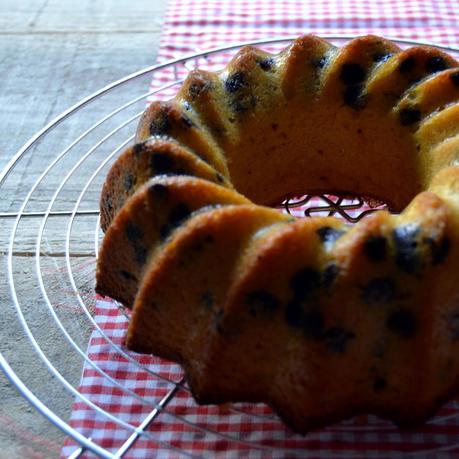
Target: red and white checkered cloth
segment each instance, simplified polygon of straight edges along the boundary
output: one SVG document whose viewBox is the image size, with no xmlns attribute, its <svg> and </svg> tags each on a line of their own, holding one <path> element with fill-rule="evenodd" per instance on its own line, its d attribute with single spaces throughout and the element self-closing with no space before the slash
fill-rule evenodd
<svg viewBox="0 0 459 459">
<path fill-rule="evenodd" d="M 156 358 L 128 353 L 123 346 L 128 320 L 111 301 L 98 299 L 95 316 L 98 327 L 92 334 L 87 352 L 90 362 L 85 364 L 79 390 L 84 398 L 75 401 L 70 422 L 71 426 L 114 454 L 168 393 L 176 388 L 169 403 L 157 415 L 144 434 L 128 450 L 124 457 L 135 458 L 203 456 L 210 457 L 301 457 L 305 458 L 358 457 L 390 458 L 420 451 L 436 451 L 416 457 L 459 457 L 459 404 L 450 402 L 432 422 L 421 429 L 409 432 L 401 432 L 391 425 L 372 417 L 351 420 L 308 435 L 304 437 L 290 432 L 266 406 L 246 404 L 198 407 L 193 401 L 185 385 L 181 383 L 182 373 L 179 366 Z M 356 36 L 370 33 L 385 36 L 427 41 L 459 47 L 459 6 L 455 0 L 423 0 L 419 1 L 371 0 L 281 0 L 226 0 L 214 1 L 192 0 L 171 0 L 164 24 L 159 58 L 161 62 L 199 51 L 243 41 L 250 41 L 271 37 L 288 37 L 313 32 L 319 35 L 347 34 Z M 158 73 L 152 83 L 152 91 L 180 76 L 184 76 L 193 65 L 209 68 L 221 68 L 235 51 L 231 51 L 214 58 L 204 58 L 176 67 L 176 73 L 169 69 Z M 80 447 L 68 439 L 62 451 L 62 456 L 67 457 Z M 176 87 L 161 92 L 153 97 L 168 97 L 176 91 Z M 80 457 L 94 457 L 89 451 Z M 273 46 L 263 46 L 268 50 L 280 49 Z"/>
</svg>

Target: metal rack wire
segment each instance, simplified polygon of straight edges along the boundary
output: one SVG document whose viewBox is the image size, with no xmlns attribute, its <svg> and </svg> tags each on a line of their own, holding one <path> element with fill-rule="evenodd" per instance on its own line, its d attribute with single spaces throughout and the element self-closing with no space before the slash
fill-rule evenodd
<svg viewBox="0 0 459 459">
<path fill-rule="evenodd" d="M 94 298 L 92 294 L 92 279 L 101 236 L 99 229 L 98 208 L 99 191 L 109 166 L 124 147 L 132 142 L 135 123 L 150 97 L 168 97 L 177 90 L 189 69 L 197 66 L 213 69 L 220 66 L 227 57 L 227 53 L 247 44 L 263 46 L 272 51 L 282 47 L 292 38 L 284 38 L 247 43 L 240 43 L 191 55 L 139 71 L 109 85 L 65 111 L 35 135 L 20 149 L 0 175 L 0 190 L 15 198 L 0 204 L 0 226 L 9 236 L 5 249 L 6 267 L 4 272 L 18 328 L 24 331 L 28 340 L 27 351 L 35 354 L 46 378 L 70 402 L 78 400 L 90 409 L 126 430 L 126 439 L 116 451 L 110 451 L 69 424 L 66 417 L 68 413 L 58 413 L 35 382 L 6 357 L 6 353 L 0 353 L 0 366 L 11 382 L 35 409 L 78 444 L 69 457 L 76 459 L 89 452 L 104 458 L 120 458 L 125 456 L 141 437 L 158 443 L 178 456 L 194 457 L 193 453 L 175 447 L 173 443 L 160 440 L 149 428 L 160 415 L 173 417 L 175 421 L 190 425 L 203 435 L 221 437 L 228 441 L 244 444 L 247 448 L 268 454 L 306 456 L 306 452 L 289 450 L 245 440 L 237 435 L 224 435 L 207 426 L 195 425 L 187 417 L 167 412 L 166 408 L 180 390 L 189 393 L 183 378 L 170 378 L 142 365 L 108 335 L 94 317 Z M 152 379 L 161 380 L 168 388 L 164 396 L 157 401 L 142 397 L 100 368 L 85 351 L 90 330 L 96 330 L 102 339 L 122 358 L 148 374 Z M 77 389 L 82 363 L 91 368 L 114 387 L 130 395 L 150 410 L 139 424 L 131 423 L 95 403 Z M 338 215 L 353 223 L 382 206 L 370 207 L 362 199 L 350 200 L 329 196 L 315 197 L 307 196 L 283 203 L 285 210 L 295 215 Z M 46 322 L 66 351 L 75 363 L 69 371 L 62 364 L 62 356 L 55 354 L 52 343 L 44 342 L 37 332 L 37 320 Z M 374 429 L 393 431 L 393 427 L 386 425 L 362 426 L 350 423 L 334 429 L 356 432 Z M 40 160 L 39 173 L 28 178 L 29 163 Z M 144 92 L 152 78 L 164 83 Z M 446 445 L 440 449 L 446 451 L 459 448 L 459 443 Z M 449 412 L 440 420 L 456 419 L 456 412 Z M 87 125 L 82 131 L 75 131 L 77 116 L 79 130 L 83 119 Z M 328 37 L 340 43 L 352 37 Z M 406 40 L 397 40 L 404 46 L 418 43 Z M 448 52 L 459 55 L 459 50 L 444 46 Z M 26 185 L 24 191 L 16 190 L 19 181 Z M 390 457 L 384 451 L 371 457 Z M 344 452 L 337 457 L 357 457 L 355 453 L 348 455 Z M 55 155 L 56 145 L 67 145 Z M 33 312 L 29 306 L 31 296 L 34 300 Z M 78 325 L 74 324 L 78 313 Z M 235 411 L 244 409 L 234 406 Z"/>
</svg>

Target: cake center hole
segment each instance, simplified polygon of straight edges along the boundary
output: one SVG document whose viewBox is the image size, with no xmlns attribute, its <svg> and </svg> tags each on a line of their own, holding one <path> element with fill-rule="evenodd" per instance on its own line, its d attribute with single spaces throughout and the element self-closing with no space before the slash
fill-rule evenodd
<svg viewBox="0 0 459 459">
<path fill-rule="evenodd" d="M 293 196 L 284 200 L 282 203 L 276 206 L 284 212 L 298 218 L 311 217 L 324 217 L 333 216 L 344 220 L 349 223 L 353 224 L 364 218 L 374 212 L 382 210 L 387 210 L 393 212 L 385 202 L 371 198 L 362 196 L 338 196 L 330 194 L 321 194 L 319 195 L 311 194 L 300 196 Z"/>
</svg>

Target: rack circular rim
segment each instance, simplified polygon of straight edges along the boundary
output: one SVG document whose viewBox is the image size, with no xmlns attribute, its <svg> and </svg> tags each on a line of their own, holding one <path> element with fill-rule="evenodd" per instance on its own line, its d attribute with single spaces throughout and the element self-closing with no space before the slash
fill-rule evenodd
<svg viewBox="0 0 459 459">
<path fill-rule="evenodd" d="M 298 36 L 289 36 L 240 42 L 204 50 L 196 53 L 190 53 L 176 59 L 172 59 L 160 64 L 149 66 L 112 82 L 86 97 L 64 111 L 53 119 L 27 141 L 14 155 L 0 173 L 0 189 L 25 154 L 43 138 L 57 127 L 69 117 L 77 112 L 87 105 L 95 101 L 112 90 L 148 74 L 196 59 L 246 46 L 268 45 L 278 43 L 289 43 Z M 70 456 L 77 459 L 86 449 L 104 458 L 111 458 L 120 457 L 117 452 L 116 456 L 83 435 L 55 413 L 33 393 L 16 373 L 0 351 L 0 368 L 10 382 L 27 401 L 44 417 L 76 442 L 82 447 Z M 431 46 L 448 52 L 459 53 L 459 47 L 448 46 L 430 42 L 392 37 L 384 37 L 389 40 L 404 45 L 414 45 Z M 335 34 L 331 35 L 325 34 L 322 38 L 330 40 L 349 40 L 355 38 L 355 35 L 347 34 Z M 15 296 L 14 284 L 11 282 L 12 278 L 11 266 L 8 265 L 9 286 L 11 296 Z M 13 233 L 8 250 L 8 258 L 12 257 L 11 249 L 14 239 Z M 174 383 L 174 390 L 179 389 L 183 384 L 183 379 Z M 23 210 L 17 214 L 15 221 L 16 226 L 21 218 Z M 161 410 L 161 401 L 154 410 Z M 148 94 L 144 94 L 137 99 L 147 98 Z M 417 454 L 419 452 L 408 453 L 408 457 Z M 432 452 L 428 450 L 419 453 L 424 454 Z M 171 86 L 180 83 L 177 79 Z M 80 194 L 79 199 L 84 195 L 84 189 Z M 69 232 L 72 225 L 72 220 L 67 231 Z M 78 201 L 73 211 L 73 217 L 76 209 Z M 97 236 L 95 242 L 97 254 Z M 69 252 L 66 256 L 68 262 Z M 69 235 L 67 234 L 67 244 Z M 183 454 L 187 452 L 179 451 Z"/>
</svg>

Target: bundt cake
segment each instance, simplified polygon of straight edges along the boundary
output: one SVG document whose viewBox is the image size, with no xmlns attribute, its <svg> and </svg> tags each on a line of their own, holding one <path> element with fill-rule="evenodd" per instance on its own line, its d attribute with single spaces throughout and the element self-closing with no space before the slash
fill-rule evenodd
<svg viewBox="0 0 459 459">
<path fill-rule="evenodd" d="M 173 100 L 152 103 L 141 118 L 134 145 L 119 157 L 108 174 L 101 196 L 101 224 L 105 234 L 98 260 L 96 290 L 132 308 L 126 347 L 138 352 L 151 353 L 182 363 L 193 395 L 200 404 L 245 401 L 269 403 L 285 422 L 297 432 L 305 432 L 359 414 L 372 413 L 406 427 L 425 422 L 443 403 L 459 393 L 459 66 L 453 58 L 433 47 L 398 48 L 394 43 L 375 36 L 356 38 L 340 49 L 315 36 L 303 36 L 276 56 L 245 46 L 221 72 L 192 71 Z M 297 219 L 268 207 L 287 197 L 315 192 L 370 197 L 388 203 L 394 212 L 377 211 L 353 226 L 332 217 Z"/>
</svg>

